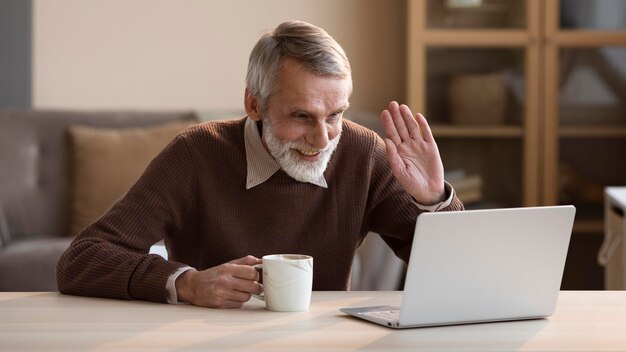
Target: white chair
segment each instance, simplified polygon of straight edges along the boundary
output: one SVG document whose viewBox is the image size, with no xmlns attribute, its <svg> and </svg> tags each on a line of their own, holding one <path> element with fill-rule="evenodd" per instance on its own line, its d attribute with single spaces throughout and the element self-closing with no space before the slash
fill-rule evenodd
<svg viewBox="0 0 626 352">
<path fill-rule="evenodd" d="M 357 291 L 358 290 L 368 291 L 377 290 L 401 290 L 406 269 L 406 264 L 394 254 L 394 253 L 380 237 L 380 236 L 374 233 L 370 233 L 358 249 L 353 262 L 351 282 L 351 290 Z"/>
</svg>

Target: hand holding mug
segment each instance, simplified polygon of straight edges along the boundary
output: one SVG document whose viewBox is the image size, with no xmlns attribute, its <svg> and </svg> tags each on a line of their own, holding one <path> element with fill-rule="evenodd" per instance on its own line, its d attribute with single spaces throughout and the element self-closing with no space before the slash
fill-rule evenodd
<svg viewBox="0 0 626 352">
<path fill-rule="evenodd" d="M 175 283 L 178 299 L 180 301 L 188 302 L 194 305 L 215 308 L 238 308 L 250 299 L 251 295 L 262 292 L 262 287 L 259 283 L 259 276 L 257 270 L 252 266 L 261 263 L 261 260 L 252 256 L 246 256 L 215 267 L 210 268 L 202 271 L 190 270 L 182 274 L 178 278 Z"/>
</svg>

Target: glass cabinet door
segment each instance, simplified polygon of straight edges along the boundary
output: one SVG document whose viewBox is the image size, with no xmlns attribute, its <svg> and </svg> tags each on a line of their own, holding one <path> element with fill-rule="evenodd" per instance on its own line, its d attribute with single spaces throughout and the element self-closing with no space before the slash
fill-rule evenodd
<svg viewBox="0 0 626 352">
<path fill-rule="evenodd" d="M 525 101 L 525 67 L 524 62 L 525 48 L 499 48 L 433 47 L 426 50 L 426 116 L 429 120 L 438 143 L 446 171 L 446 179 L 453 185 L 468 208 L 519 206 L 523 204 L 524 123 Z"/>
<path fill-rule="evenodd" d="M 578 209 L 579 218 L 596 222 L 600 231 L 603 221 L 604 187 L 612 185 L 626 185 L 626 162 L 617 162 L 626 158 L 626 47 L 613 47 L 583 48 L 570 47 L 558 49 L 559 63 L 558 96 L 558 136 L 559 140 L 558 169 L 558 204 L 575 204 Z"/>
<path fill-rule="evenodd" d="M 424 113 L 434 133 L 443 161 L 447 180 L 452 184 L 467 208 L 500 207 L 513 207 L 538 204 L 538 197 L 538 93 L 528 87 L 537 84 L 539 75 L 538 64 L 539 0 L 409 0 L 408 65 L 408 102 L 417 111 Z"/>
<path fill-rule="evenodd" d="M 526 28 L 526 13 L 525 0 L 428 0 L 427 7 L 427 28 L 466 29 L 485 29 Z"/>
<path fill-rule="evenodd" d="M 580 30 L 603 31 L 622 31 L 626 29 L 626 3 L 622 0 L 561 0 L 559 6 L 559 15 L 558 13 L 559 28 L 563 30 Z"/>
<path fill-rule="evenodd" d="M 596 258 L 603 239 L 604 186 L 626 185 L 626 97 L 626 0 L 550 0 L 545 3 L 546 22 L 545 33 L 546 42 L 544 62 L 545 67 L 544 140 L 545 151 L 544 166 L 544 204 L 574 204 L 578 210 L 563 282 L 569 289 L 603 289 L 602 269 L 597 263 Z"/>
<path fill-rule="evenodd" d="M 545 109 L 545 141 L 548 153 L 545 161 L 546 169 L 546 192 L 544 201 L 548 204 L 575 204 L 579 209 L 577 216 L 586 231 L 602 231 L 602 221 L 603 187 L 610 185 L 626 185 L 626 163 L 616 161 L 623 159 L 626 151 L 626 0 L 599 0 L 595 1 L 577 0 L 546 1 L 547 24 L 546 28 L 545 83 L 547 87 Z"/>
<path fill-rule="evenodd" d="M 463 127 L 518 127 L 519 137 L 523 126 L 525 98 L 525 81 L 524 48 L 465 48 L 434 47 L 426 49 L 426 113 L 432 123 Z"/>
</svg>

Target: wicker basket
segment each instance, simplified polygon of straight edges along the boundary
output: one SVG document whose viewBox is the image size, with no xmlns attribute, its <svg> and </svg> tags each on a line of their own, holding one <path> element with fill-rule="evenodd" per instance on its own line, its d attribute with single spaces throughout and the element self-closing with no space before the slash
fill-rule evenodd
<svg viewBox="0 0 626 352">
<path fill-rule="evenodd" d="M 465 74 L 453 76 L 450 82 L 449 89 L 450 119 L 452 123 L 468 125 L 467 124 L 483 125 L 492 124 L 504 124 L 507 107 L 507 94 L 505 78 L 504 74 L 499 73 L 475 74 Z"/>
</svg>

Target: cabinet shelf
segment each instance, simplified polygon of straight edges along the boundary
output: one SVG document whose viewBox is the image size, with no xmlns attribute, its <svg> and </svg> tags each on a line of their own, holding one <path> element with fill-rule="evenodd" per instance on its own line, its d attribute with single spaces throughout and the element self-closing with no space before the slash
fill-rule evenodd
<svg viewBox="0 0 626 352">
<path fill-rule="evenodd" d="M 521 47 L 526 45 L 530 42 L 532 38 L 526 30 L 493 30 L 489 29 L 481 30 L 470 30 L 447 29 L 443 30 L 424 30 L 423 44 L 430 46 L 461 47 Z"/>
<path fill-rule="evenodd" d="M 556 44 L 562 47 L 593 47 L 616 46 L 622 46 L 626 45 L 626 32 L 622 31 L 601 31 L 579 30 L 561 30 L 556 32 L 552 38 L 547 41 L 548 44 Z"/>
<path fill-rule="evenodd" d="M 596 219 L 588 218 L 586 219 L 576 220 L 573 227 L 573 233 L 577 233 L 593 235 L 603 235 L 604 229 L 604 223 L 603 219 Z"/>
<path fill-rule="evenodd" d="M 441 125 L 431 125 L 431 129 L 435 137 L 451 137 L 484 138 L 520 138 L 524 135 L 522 127 L 518 126 L 461 126 Z"/>
<path fill-rule="evenodd" d="M 560 137 L 573 138 L 607 137 L 611 137 L 620 138 L 626 137 L 626 126 L 584 126 L 586 127 L 578 126 L 573 127 L 560 127 L 558 132 Z"/>
</svg>

